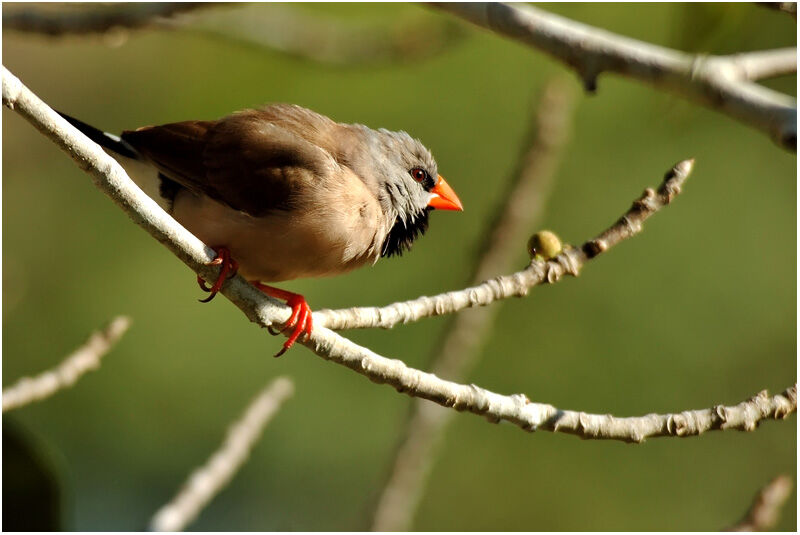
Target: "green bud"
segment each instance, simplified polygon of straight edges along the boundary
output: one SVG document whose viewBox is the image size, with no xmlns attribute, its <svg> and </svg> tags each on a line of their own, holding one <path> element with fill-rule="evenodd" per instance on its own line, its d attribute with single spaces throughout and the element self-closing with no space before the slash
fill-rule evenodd
<svg viewBox="0 0 800 535">
<path fill-rule="evenodd" d="M 532 235 L 528 242 L 527 247 L 529 255 L 533 258 L 538 257 L 545 260 L 549 260 L 562 252 L 563 247 L 560 239 L 556 234 L 548 230 L 543 230 Z"/>
</svg>

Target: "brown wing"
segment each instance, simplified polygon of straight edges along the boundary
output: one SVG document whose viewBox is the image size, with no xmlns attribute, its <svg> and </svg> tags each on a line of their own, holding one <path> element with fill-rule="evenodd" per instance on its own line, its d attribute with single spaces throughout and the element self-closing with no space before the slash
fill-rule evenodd
<svg viewBox="0 0 800 535">
<path fill-rule="evenodd" d="M 336 164 L 328 152 L 305 139 L 301 134 L 275 122 L 265 110 L 246 110 L 216 121 L 190 121 L 123 132 L 122 138 L 153 163 L 165 176 L 197 194 L 205 194 L 238 210 L 259 216 L 276 209 L 288 209 L 293 203 L 293 199 L 314 181 L 323 180 L 332 172 Z"/>
</svg>

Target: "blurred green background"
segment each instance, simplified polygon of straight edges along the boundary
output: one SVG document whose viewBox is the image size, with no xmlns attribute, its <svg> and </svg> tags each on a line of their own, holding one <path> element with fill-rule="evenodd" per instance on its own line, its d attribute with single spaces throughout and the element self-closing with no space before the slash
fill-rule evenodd
<svg viewBox="0 0 800 535">
<path fill-rule="evenodd" d="M 3 386 L 53 366 L 110 317 L 124 312 L 134 325 L 102 366 L 68 391 L 4 416 L 29 437 L 57 477 L 62 490 L 64 530 L 135 530 L 145 528 L 154 512 L 173 496 L 189 472 L 207 459 L 253 395 L 276 375 L 290 375 L 297 390 L 267 429 L 244 467 L 190 528 L 198 530 L 363 530 L 412 400 L 299 348 L 277 360 L 271 357 L 282 341 L 255 327 L 223 297 L 203 306 L 193 274 L 98 192 L 72 161 L 15 113 L 3 108 Z M 469 381 L 501 393 L 525 392 L 531 399 L 564 408 L 628 416 L 737 403 L 765 388 L 778 393 L 796 381 L 796 156 L 780 149 L 762 134 L 717 113 L 616 76 L 601 76 L 597 96 L 579 95 L 572 134 L 542 224 L 573 244 L 589 238 L 614 221 L 646 186 L 655 186 L 675 161 L 695 156 L 696 168 L 680 199 L 648 222 L 643 233 L 587 265 L 580 276 L 503 303 L 499 321 Z M 575 77 L 544 55 L 420 5 L 292 5 L 291 10 L 358 28 L 393 28 L 400 24 L 454 27 L 464 35 L 433 55 L 353 66 L 325 64 L 196 32 L 155 28 L 97 36 L 54 38 L 3 31 L 3 64 L 50 105 L 109 131 L 188 119 L 212 118 L 269 102 L 297 102 L 341 121 L 409 131 L 432 149 L 442 172 L 467 206 L 463 214 L 433 214 L 431 229 L 410 254 L 333 279 L 293 281 L 281 287 L 305 294 L 313 308 L 377 305 L 463 287 L 486 226 L 516 162 L 534 98 L 552 76 Z M 451 424 L 413 526 L 421 530 L 715 530 L 739 520 L 758 489 L 778 473 L 796 474 L 796 420 L 765 423 L 755 433 L 715 432 L 692 439 L 655 439 L 636 446 L 548 433 L 527 434 L 508 424 L 495 425 L 462 413 Z M 723 53 L 796 45 L 796 24 L 789 16 L 748 4 L 546 4 L 541 7 L 624 35 L 694 52 Z M 344 333 L 379 353 L 422 368 L 447 320 L 438 318 L 392 329 Z M 794 492 L 778 524 L 783 531 L 797 528 Z M 769 80 L 766 85 L 795 95 L 796 77 Z M 518 268 L 526 263 L 525 243 L 519 244 Z"/>
</svg>

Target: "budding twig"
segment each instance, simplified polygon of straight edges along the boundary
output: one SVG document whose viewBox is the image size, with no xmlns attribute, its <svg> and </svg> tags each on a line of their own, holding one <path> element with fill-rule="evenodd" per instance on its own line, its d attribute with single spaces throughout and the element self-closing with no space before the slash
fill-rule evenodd
<svg viewBox="0 0 800 535">
<path fill-rule="evenodd" d="M 531 288 L 544 283 L 555 283 L 565 275 L 577 276 L 580 270 L 586 262 L 622 241 L 639 233 L 648 218 L 670 203 L 679 192 L 692 170 L 695 160 L 689 159 L 675 165 L 657 191 L 649 188 L 633 204 L 630 210 L 613 225 L 595 238 L 588 241 L 578 248 L 567 248 L 560 255 L 546 262 L 534 259 L 528 267 L 512 274 L 499 276 L 469 288 L 392 304 L 384 307 L 358 307 L 336 310 L 320 310 L 314 314 L 314 325 L 327 327 L 334 330 L 377 327 L 388 328 L 418 320 L 425 317 L 454 313 L 470 307 L 487 305 L 499 299 L 525 296 Z"/>
</svg>

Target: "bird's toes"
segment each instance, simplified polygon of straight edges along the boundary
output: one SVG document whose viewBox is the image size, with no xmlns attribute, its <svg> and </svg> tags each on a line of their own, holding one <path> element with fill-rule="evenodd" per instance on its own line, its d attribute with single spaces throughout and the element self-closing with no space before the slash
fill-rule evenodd
<svg viewBox="0 0 800 535">
<path fill-rule="evenodd" d="M 292 333 L 283 345 L 282 349 L 274 357 L 282 356 L 288 349 L 292 347 L 299 337 L 305 333 L 306 338 L 311 334 L 313 327 L 312 311 L 303 297 L 298 294 L 287 301 L 287 305 L 292 307 L 292 314 L 285 324 L 284 330 L 292 329 Z"/>
<path fill-rule="evenodd" d="M 226 280 L 235 275 L 238 269 L 238 262 L 232 258 L 229 250 L 225 247 L 217 247 L 217 256 L 210 262 L 206 265 L 221 265 L 220 273 L 212 286 L 208 287 L 203 279 L 198 275 L 197 280 L 200 287 L 203 291 L 210 293 L 208 297 L 199 301 L 205 303 L 211 301 L 219 291 Z"/>
</svg>

